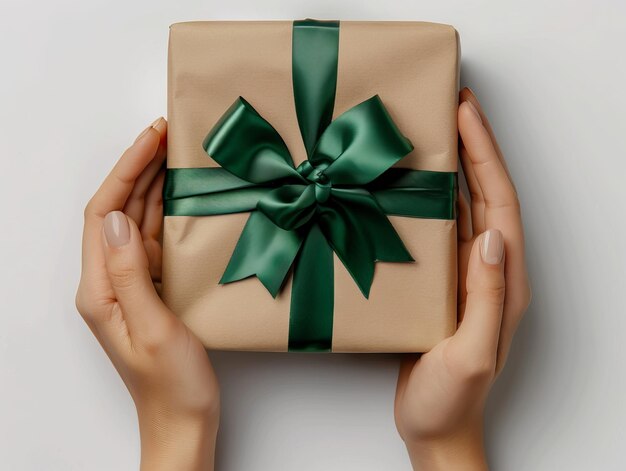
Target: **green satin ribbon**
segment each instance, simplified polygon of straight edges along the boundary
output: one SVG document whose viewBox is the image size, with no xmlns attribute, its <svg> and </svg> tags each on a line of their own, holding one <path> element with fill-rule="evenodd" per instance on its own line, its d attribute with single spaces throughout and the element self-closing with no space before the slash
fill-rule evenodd
<svg viewBox="0 0 626 471">
<path fill-rule="evenodd" d="M 277 296 L 289 272 L 293 268 L 289 338 L 289 351 L 331 351 L 334 296 L 333 251 L 338 256 L 365 297 L 369 296 L 376 261 L 409 262 L 413 260 L 388 218 L 387 214 L 412 217 L 450 219 L 455 218 L 456 173 L 420 171 L 392 167 L 414 148 L 395 125 L 379 97 L 375 96 L 353 107 L 331 122 L 336 89 L 339 23 L 307 20 L 294 23 L 292 64 L 296 112 L 308 159 L 296 168 L 286 145 L 275 129 L 242 97 L 238 98 L 208 134 L 203 143 L 204 150 L 223 168 L 168 169 L 164 191 L 165 215 L 205 216 L 251 211 L 250 215 L 220 282 L 228 284 L 255 275 L 273 296 Z"/>
</svg>

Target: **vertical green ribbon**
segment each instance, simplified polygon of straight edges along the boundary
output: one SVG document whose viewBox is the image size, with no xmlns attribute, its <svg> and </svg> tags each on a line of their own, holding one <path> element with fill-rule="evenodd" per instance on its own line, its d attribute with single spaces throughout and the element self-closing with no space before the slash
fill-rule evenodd
<svg viewBox="0 0 626 471">
<path fill-rule="evenodd" d="M 315 146 L 323 132 L 332 120 L 336 89 L 339 39 L 339 21 L 327 21 L 301 20 L 294 21 L 292 41 L 292 76 L 297 119 L 307 154 L 310 158 Z M 291 299 L 288 351 L 326 352 L 331 351 L 333 326 L 334 286 L 333 252 L 316 222 L 308 233 L 294 264 L 293 284 Z"/>
</svg>

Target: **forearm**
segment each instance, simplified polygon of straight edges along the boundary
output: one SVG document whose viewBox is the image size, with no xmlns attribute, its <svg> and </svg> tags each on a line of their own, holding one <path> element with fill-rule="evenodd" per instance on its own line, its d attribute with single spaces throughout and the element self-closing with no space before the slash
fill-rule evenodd
<svg viewBox="0 0 626 471">
<path fill-rule="evenodd" d="M 423 440 L 406 443 L 412 466 L 415 471 L 437 471 L 441 470 L 470 471 L 488 471 L 488 466 L 485 454 L 482 427 L 455 436 L 444 439 Z"/>
<path fill-rule="evenodd" d="M 214 467 L 215 447 L 217 432 L 217 424 L 203 417 L 182 418 L 170 420 L 157 417 L 140 418 L 141 456 L 141 470 L 157 471 L 164 470 L 196 471 L 212 471 Z"/>
</svg>

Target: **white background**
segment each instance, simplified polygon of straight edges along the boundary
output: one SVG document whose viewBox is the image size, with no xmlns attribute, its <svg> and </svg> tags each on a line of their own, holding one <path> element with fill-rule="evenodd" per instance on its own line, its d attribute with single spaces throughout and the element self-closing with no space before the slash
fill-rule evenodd
<svg viewBox="0 0 626 471">
<path fill-rule="evenodd" d="M 166 53 L 169 23 L 199 19 L 274 19 L 313 18 L 426 20 L 453 24 L 459 29 L 463 46 L 462 83 L 473 87 L 494 125 L 520 193 L 526 223 L 528 258 L 535 300 L 519 330 L 509 362 L 490 399 L 487 421 L 488 454 L 494 470 L 625 470 L 625 284 L 626 122 L 626 3 L 619 1 L 369 1 L 365 0 L 181 1 L 62 1 L 4 0 L 0 1 L 0 301 L 0 470 L 121 470 L 138 468 L 139 446 L 134 408 L 124 386 L 73 307 L 78 277 L 83 206 L 126 145 L 154 118 L 166 113 Z M 410 465 L 393 423 L 392 408 L 398 358 L 392 355 L 314 355 L 221 353 L 212 355 L 222 386 L 223 416 L 218 448 L 219 471 L 408 470 Z"/>
</svg>

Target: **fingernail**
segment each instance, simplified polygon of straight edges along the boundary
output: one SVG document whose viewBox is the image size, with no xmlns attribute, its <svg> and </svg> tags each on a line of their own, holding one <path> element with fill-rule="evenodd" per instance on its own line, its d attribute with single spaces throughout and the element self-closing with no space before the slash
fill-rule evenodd
<svg viewBox="0 0 626 471">
<path fill-rule="evenodd" d="M 150 129 L 152 129 L 152 126 L 149 126 L 140 133 L 135 140 L 135 143 L 139 141 L 147 134 Z"/>
<path fill-rule="evenodd" d="M 502 233 L 496 229 L 488 229 L 483 235 L 481 246 L 481 255 L 484 262 L 491 265 L 496 265 L 501 263 L 504 252 L 504 243 Z"/>
<path fill-rule="evenodd" d="M 163 122 L 164 122 L 164 118 L 162 117 L 158 117 L 151 125 L 151 127 L 155 128 L 158 131 L 160 131 L 160 128 Z"/>
<path fill-rule="evenodd" d="M 159 117 L 154 121 L 145 129 L 138 135 L 135 141 L 136 142 L 137 142 L 141 139 L 147 134 L 150 129 L 154 128 L 156 129 L 164 119 L 163 117 Z"/>
<path fill-rule="evenodd" d="M 465 87 L 465 91 L 466 89 L 467 91 L 472 97 L 476 99 L 476 96 L 472 89 L 469 87 Z"/>
<path fill-rule="evenodd" d="M 119 211 L 114 211 L 107 214 L 104 219 L 104 232 L 108 245 L 112 247 L 120 247 L 127 244 L 130 238 L 130 231 L 127 218 L 123 212 Z"/>
<path fill-rule="evenodd" d="M 482 124 L 482 120 L 478 111 L 471 101 L 470 100 L 467 100 L 464 102 L 468 105 L 470 109 L 475 115 Z"/>
</svg>

